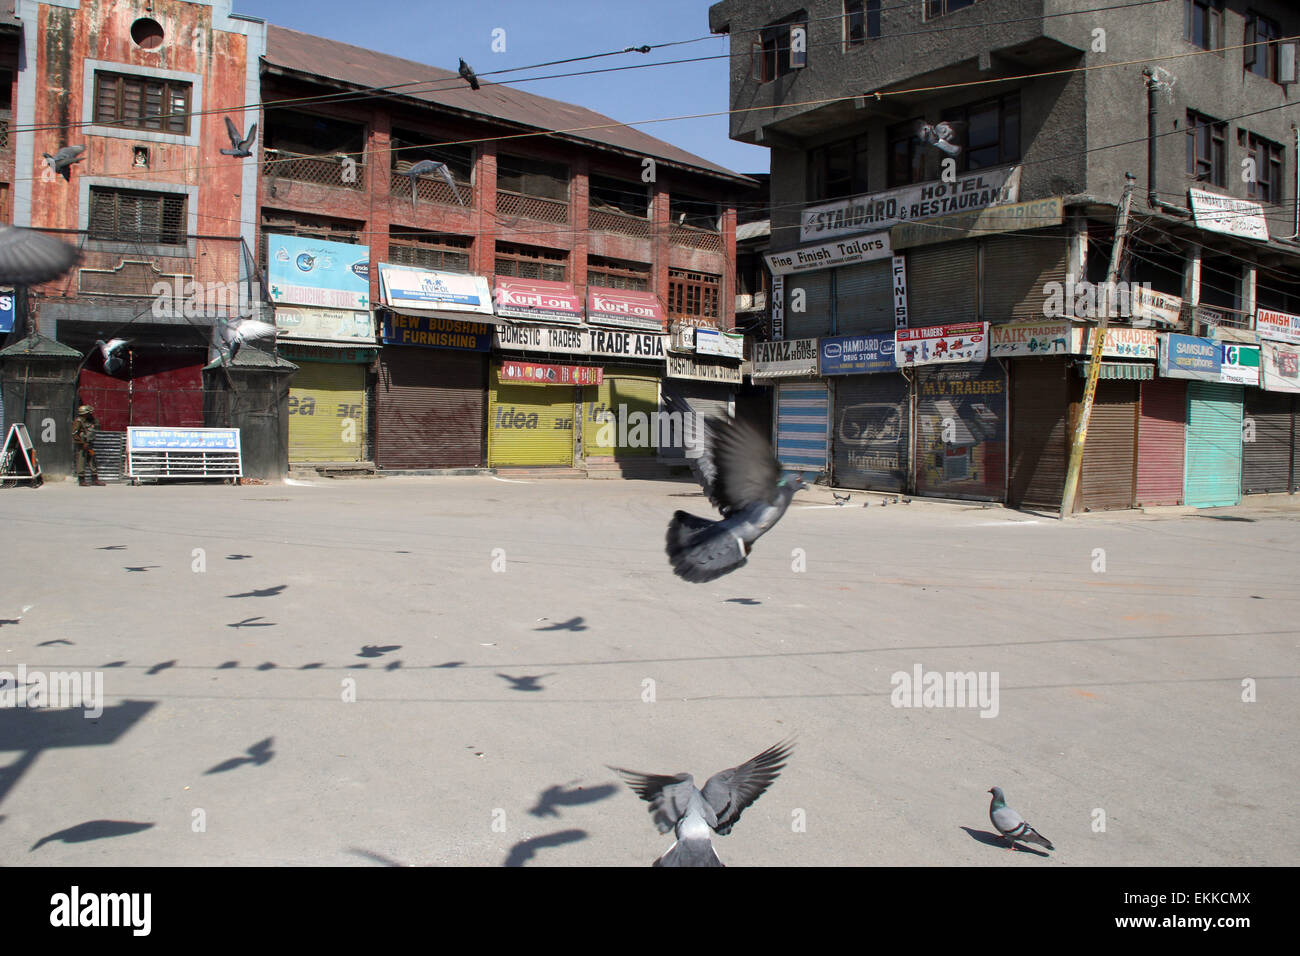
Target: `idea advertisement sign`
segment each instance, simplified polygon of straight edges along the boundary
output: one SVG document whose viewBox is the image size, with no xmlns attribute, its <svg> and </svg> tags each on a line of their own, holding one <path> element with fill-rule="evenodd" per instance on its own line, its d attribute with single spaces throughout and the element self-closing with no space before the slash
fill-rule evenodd
<svg viewBox="0 0 1300 956">
<path fill-rule="evenodd" d="M 905 366 L 970 362 L 983 362 L 987 359 L 989 342 L 988 322 L 973 322 L 899 330 L 894 333 L 896 345 L 895 360 L 900 367 Z"/>
<path fill-rule="evenodd" d="M 369 250 L 367 246 L 285 235 L 267 234 L 267 274 L 270 298 L 277 304 L 302 305 L 353 310 L 370 309 L 370 289 Z"/>
<path fill-rule="evenodd" d="M 600 385 L 603 381 L 603 369 L 599 367 L 545 364 L 515 361 L 511 360 L 502 363 L 499 369 L 499 382 L 533 385 Z"/>
</svg>

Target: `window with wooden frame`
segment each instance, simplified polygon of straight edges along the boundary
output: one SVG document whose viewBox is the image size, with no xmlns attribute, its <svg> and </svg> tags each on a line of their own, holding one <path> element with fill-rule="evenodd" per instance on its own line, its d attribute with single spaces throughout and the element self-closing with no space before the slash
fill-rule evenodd
<svg viewBox="0 0 1300 956">
<path fill-rule="evenodd" d="M 588 262 L 587 285 L 591 286 L 632 291 L 650 291 L 651 265 L 601 257 L 589 256 Z"/>
<path fill-rule="evenodd" d="M 758 40 L 751 44 L 751 76 L 759 82 L 765 83 L 807 66 L 808 25 L 806 12 L 800 11 L 762 29 Z"/>
<path fill-rule="evenodd" d="M 526 196 L 566 202 L 569 197 L 569 167 L 564 164 L 505 154 L 497 154 L 497 188 Z"/>
<path fill-rule="evenodd" d="M 365 127 L 361 124 L 284 108 L 267 108 L 265 112 L 265 131 L 263 140 L 267 149 L 306 156 L 328 157 L 334 160 L 348 155 L 355 160 L 358 166 L 364 165 Z"/>
<path fill-rule="evenodd" d="M 808 201 L 841 198 L 866 192 L 868 188 L 868 167 L 867 136 L 863 134 L 811 149 L 808 154 Z"/>
<path fill-rule="evenodd" d="M 954 142 L 964 148 L 956 158 L 960 172 L 1001 165 L 1017 161 L 1021 158 L 1020 141 L 1020 94 L 1016 92 L 943 111 L 940 117 L 944 120 L 958 123 Z"/>
<path fill-rule="evenodd" d="M 1266 79 L 1279 82 L 1278 64 L 1279 50 L 1278 41 L 1282 34 L 1277 22 L 1252 11 L 1247 20 L 1245 30 L 1245 46 L 1243 50 L 1244 68 Z"/>
<path fill-rule="evenodd" d="M 395 227 L 390 227 L 387 262 L 436 271 L 466 273 L 470 272 L 471 237 Z"/>
<path fill-rule="evenodd" d="M 927 179 L 925 167 L 925 147 L 916 134 L 916 128 L 923 119 L 919 117 L 889 127 L 887 131 L 887 186 L 891 188 L 922 182 Z"/>
<path fill-rule="evenodd" d="M 151 244 L 185 245 L 187 232 L 187 196 L 182 193 L 165 193 L 91 186 L 89 191 L 90 207 L 88 219 L 88 234 L 90 239 Z"/>
<path fill-rule="evenodd" d="M 706 273 L 670 269 L 668 275 L 668 312 L 672 319 L 708 319 L 716 321 L 719 317 L 719 301 L 722 277 Z"/>
<path fill-rule="evenodd" d="M 646 184 L 626 181 L 598 175 L 590 175 L 589 180 L 589 209 L 595 211 L 612 212 L 644 219 L 649 217 L 650 194 Z"/>
<path fill-rule="evenodd" d="M 1274 143 L 1243 130 L 1238 130 L 1239 145 L 1243 147 L 1254 166 L 1254 178 L 1246 183 L 1246 192 L 1251 199 L 1266 204 L 1281 205 L 1283 196 L 1282 189 L 1285 149 L 1280 144 Z"/>
<path fill-rule="evenodd" d="M 426 144 L 448 137 L 393 128 L 390 141 L 391 170 L 404 174 L 415 164 L 426 159 L 445 164 L 456 182 L 465 185 L 471 184 L 475 155 L 473 147 L 450 145 L 431 146 Z"/>
<path fill-rule="evenodd" d="M 568 253 L 564 251 L 497 242 L 496 246 L 494 271 L 497 276 L 554 281 L 567 281 Z"/>
<path fill-rule="evenodd" d="M 878 39 L 881 35 L 881 0 L 844 0 L 844 41 L 846 49 L 865 45 L 866 39 Z"/>
<path fill-rule="evenodd" d="M 1223 20 L 1224 16 L 1222 0 L 1184 0 L 1185 11 L 1185 39 L 1196 46 L 1208 50 L 1221 50 L 1222 44 Z"/>
<path fill-rule="evenodd" d="M 100 71 L 95 72 L 94 123 L 184 135 L 189 135 L 192 83 Z"/>
<path fill-rule="evenodd" d="M 719 202 L 693 198 L 680 194 L 669 194 L 669 215 L 671 224 L 675 226 L 681 225 L 713 232 L 720 232 L 722 211 Z"/>
<path fill-rule="evenodd" d="M 258 263 L 264 273 L 267 266 L 267 251 L 266 234 L 298 236 L 359 245 L 363 223 L 312 215 L 270 211 L 264 211 L 261 216 L 258 237 Z"/>
<path fill-rule="evenodd" d="M 960 9 L 974 5 L 978 0 L 925 0 L 926 20 L 937 18 Z"/>
<path fill-rule="evenodd" d="M 1225 145 L 1227 124 L 1189 110 L 1187 119 L 1186 174 L 1197 181 L 1219 186 L 1226 186 L 1225 163 Z"/>
</svg>

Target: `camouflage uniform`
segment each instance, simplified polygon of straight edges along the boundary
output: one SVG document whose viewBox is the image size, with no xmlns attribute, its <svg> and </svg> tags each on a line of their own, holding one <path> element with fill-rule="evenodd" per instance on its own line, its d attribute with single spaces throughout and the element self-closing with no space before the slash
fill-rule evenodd
<svg viewBox="0 0 1300 956">
<path fill-rule="evenodd" d="M 80 485 L 87 484 L 86 475 L 87 465 L 90 472 L 90 484 L 102 484 L 98 478 L 93 442 L 98 426 L 91 407 L 83 405 L 79 409 L 72 428 L 72 435 L 74 444 L 77 476 Z"/>
</svg>

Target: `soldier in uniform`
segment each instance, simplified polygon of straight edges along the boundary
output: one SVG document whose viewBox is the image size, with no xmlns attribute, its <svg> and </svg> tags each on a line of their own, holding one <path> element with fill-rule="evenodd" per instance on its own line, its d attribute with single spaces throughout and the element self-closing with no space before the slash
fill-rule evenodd
<svg viewBox="0 0 1300 956">
<path fill-rule="evenodd" d="M 78 409 L 73 425 L 72 434 L 74 444 L 77 476 L 79 485 L 101 486 L 105 484 L 98 478 L 93 442 L 98 426 L 91 406 L 82 405 Z M 86 477 L 87 465 L 90 471 L 90 481 Z"/>
</svg>

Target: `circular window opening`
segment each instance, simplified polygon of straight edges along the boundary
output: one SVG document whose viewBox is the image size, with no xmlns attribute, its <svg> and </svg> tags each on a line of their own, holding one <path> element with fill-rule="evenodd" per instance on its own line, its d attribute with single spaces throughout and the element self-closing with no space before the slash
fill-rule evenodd
<svg viewBox="0 0 1300 956">
<path fill-rule="evenodd" d="M 130 32 L 133 40 L 138 46 L 146 50 L 154 50 L 161 46 L 164 36 L 163 27 L 156 20 L 146 17 L 138 19 L 132 24 Z"/>
</svg>

